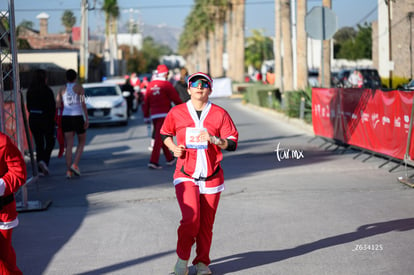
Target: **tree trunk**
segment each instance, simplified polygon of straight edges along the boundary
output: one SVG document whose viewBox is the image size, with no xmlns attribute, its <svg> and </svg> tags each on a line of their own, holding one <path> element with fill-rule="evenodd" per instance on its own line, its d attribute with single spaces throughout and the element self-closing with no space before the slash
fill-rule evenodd
<svg viewBox="0 0 414 275">
<path fill-rule="evenodd" d="M 227 51 L 229 59 L 229 70 L 227 75 L 234 81 L 243 82 L 244 80 L 244 20 L 245 4 L 245 0 L 231 0 L 230 22 L 228 39 L 228 43 Z"/>
<path fill-rule="evenodd" d="M 281 0 L 281 13 L 282 21 L 283 49 L 283 81 L 284 81 L 283 85 L 285 91 L 289 91 L 293 90 L 293 73 L 292 52 L 291 17 L 291 11 L 290 0 Z"/>
<path fill-rule="evenodd" d="M 331 40 L 324 40 L 323 43 L 323 57 L 324 55 L 323 64 L 323 73 L 322 71 L 322 67 L 321 65 L 320 74 L 320 78 L 321 86 L 324 87 L 330 87 L 330 81 L 331 61 Z M 329 8 L 332 8 L 332 1 L 330 0 L 322 0 L 322 5 Z M 323 84 L 322 81 L 322 74 L 323 76 Z"/>
<path fill-rule="evenodd" d="M 226 47 L 225 52 L 227 53 L 228 59 L 228 68 L 226 74 L 228 78 L 234 79 L 235 74 L 234 72 L 235 66 L 234 62 L 235 58 L 234 48 L 234 23 L 233 19 L 234 13 L 234 5 L 233 1 L 230 1 L 230 6 L 228 10 L 227 11 L 226 17 L 227 35 Z"/>
<path fill-rule="evenodd" d="M 280 0 L 275 0 L 275 29 L 274 48 L 275 66 L 274 64 L 275 82 L 275 87 L 279 88 L 280 91 L 283 91 L 282 80 L 282 71 L 281 38 L 282 34 L 281 29 L 281 13 L 280 9 L 281 5 Z"/>
<path fill-rule="evenodd" d="M 209 71 L 208 67 L 207 48 L 207 42 L 206 35 L 203 36 L 202 35 L 198 45 L 197 46 L 197 55 L 198 63 L 196 69 L 197 72 L 207 72 Z"/>
<path fill-rule="evenodd" d="M 245 18 L 245 0 L 232 0 L 234 13 L 233 14 L 233 24 L 234 29 L 233 36 L 234 40 L 233 43 L 234 59 L 232 60 L 234 71 L 233 80 L 239 82 L 244 82 L 244 62 L 245 30 L 244 22 Z"/>
<path fill-rule="evenodd" d="M 210 30 L 208 33 L 208 53 L 209 67 L 210 71 L 206 72 L 210 74 L 210 76 L 215 77 L 216 71 L 216 62 L 217 64 L 216 53 L 217 48 L 216 45 L 216 35 L 215 30 Z"/>
<path fill-rule="evenodd" d="M 224 42 L 224 29 L 223 20 L 220 19 L 222 18 L 219 18 L 215 28 L 215 51 L 216 49 L 215 56 L 215 71 L 213 77 L 223 77 L 224 75 L 223 66 L 223 62 Z"/>
<path fill-rule="evenodd" d="M 308 75 L 307 52 L 307 35 L 305 29 L 305 18 L 307 11 L 307 5 L 306 0 L 297 0 L 297 27 L 296 25 L 297 33 L 297 48 L 296 53 L 297 51 L 297 85 L 296 85 L 298 89 L 305 89 L 308 85 Z"/>
</svg>

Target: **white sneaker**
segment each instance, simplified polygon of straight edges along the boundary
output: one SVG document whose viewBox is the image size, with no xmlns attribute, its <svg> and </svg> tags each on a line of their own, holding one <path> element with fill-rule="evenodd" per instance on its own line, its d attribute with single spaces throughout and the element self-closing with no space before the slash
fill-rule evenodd
<svg viewBox="0 0 414 275">
<path fill-rule="evenodd" d="M 212 272 L 209 268 L 208 266 L 201 262 L 200 262 L 196 264 L 196 269 L 197 275 L 208 275 L 212 274 Z"/>
<path fill-rule="evenodd" d="M 177 262 L 174 268 L 174 274 L 177 275 L 188 275 L 189 270 L 187 266 L 188 262 L 188 261 L 183 260 L 179 258 L 178 257 Z"/>
</svg>

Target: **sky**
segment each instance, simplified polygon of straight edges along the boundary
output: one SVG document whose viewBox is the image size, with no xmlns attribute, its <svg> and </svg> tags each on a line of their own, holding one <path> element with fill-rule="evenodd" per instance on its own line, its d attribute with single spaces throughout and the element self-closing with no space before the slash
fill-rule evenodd
<svg viewBox="0 0 414 275">
<path fill-rule="evenodd" d="M 131 18 L 136 22 L 140 22 L 145 29 L 145 24 L 152 25 L 167 25 L 179 28 L 184 26 L 185 19 L 191 10 L 194 0 L 153 0 L 149 1 L 137 0 L 117 0 L 121 10 L 121 21 L 126 22 Z M 43 11 L 50 15 L 48 27 L 49 33 L 56 33 L 63 32 L 64 28 L 61 23 L 61 18 L 64 11 L 68 9 L 73 11 L 77 19 L 76 25 L 79 26 L 80 22 L 80 6 L 81 0 L 14 0 L 16 26 L 24 20 L 31 21 L 34 23 L 34 29 L 39 29 L 39 20 L 35 17 Z M 377 19 L 377 10 L 378 0 L 332 0 L 332 9 L 337 16 L 337 22 L 338 28 L 347 26 L 354 27 L 365 22 L 370 22 Z M 250 36 L 250 31 L 254 29 L 263 31 L 265 35 L 273 36 L 275 23 L 274 18 L 274 0 L 246 0 L 246 12 L 245 17 L 246 35 Z M 97 9 L 89 11 L 89 27 L 92 32 L 104 32 L 105 17 L 103 12 Z M 313 7 L 322 5 L 322 0 L 308 0 L 308 11 Z M 95 1 L 97 7 L 101 7 L 103 0 L 88 0 L 91 7 Z M 4 10 L 7 6 L 8 1 L 2 0 L 0 4 L 0 9 Z"/>
</svg>

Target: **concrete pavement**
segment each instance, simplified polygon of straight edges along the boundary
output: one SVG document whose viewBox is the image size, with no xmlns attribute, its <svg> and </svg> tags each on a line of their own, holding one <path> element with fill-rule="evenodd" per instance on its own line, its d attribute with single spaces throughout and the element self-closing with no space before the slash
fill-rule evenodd
<svg viewBox="0 0 414 275">
<path fill-rule="evenodd" d="M 226 189 L 222 196 L 216 219 L 211 256 L 213 274 L 365 274 L 414 274 L 414 268 L 411 263 L 414 233 L 413 189 L 397 182 L 397 177 L 405 174 L 403 166 L 389 173 L 390 164 L 378 168 L 385 160 L 375 157 L 363 162 L 363 157 L 353 158 L 358 153 L 351 150 L 342 153 L 326 149 L 322 139 L 314 139 L 308 128 L 274 113 L 243 105 L 239 99 L 214 99 L 213 101 L 226 108 L 234 119 L 240 133 L 239 146 L 237 152 L 225 152 L 223 166 L 226 182 Z M 80 165 L 82 176 L 69 181 L 65 179 L 64 159 L 58 159 L 55 149 L 51 163 L 52 175 L 40 179 L 37 184 L 28 186 L 29 200 L 53 201 L 47 211 L 19 213 L 20 225 L 14 231 L 14 243 L 20 268 L 28 275 L 95 274 L 169 274 L 176 260 L 175 250 L 176 234 L 180 214 L 172 183 L 173 167 L 167 167 L 159 171 L 148 170 L 146 166 L 149 159 L 147 130 L 138 112 L 127 127 L 94 127 L 88 131 L 88 142 Z M 162 155 L 160 164 L 164 166 L 165 160 Z M 192 267 L 189 274 L 195 274 Z"/>
</svg>

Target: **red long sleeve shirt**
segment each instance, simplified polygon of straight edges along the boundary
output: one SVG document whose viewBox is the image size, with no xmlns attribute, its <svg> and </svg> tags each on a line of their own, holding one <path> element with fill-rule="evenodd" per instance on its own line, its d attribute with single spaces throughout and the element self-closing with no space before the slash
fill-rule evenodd
<svg viewBox="0 0 414 275">
<path fill-rule="evenodd" d="M 172 106 L 171 103 L 173 103 L 177 105 L 182 103 L 178 93 L 170 82 L 166 80 L 155 79 L 150 82 L 147 87 L 144 100 L 143 111 L 144 115 L 144 119 L 153 119 L 157 118 L 166 117 L 168 113 Z"/>
</svg>

